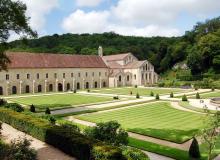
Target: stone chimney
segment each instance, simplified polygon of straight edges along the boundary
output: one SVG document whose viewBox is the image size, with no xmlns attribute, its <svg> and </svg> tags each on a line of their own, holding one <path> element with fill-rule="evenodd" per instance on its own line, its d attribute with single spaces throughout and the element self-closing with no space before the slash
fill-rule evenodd
<svg viewBox="0 0 220 160">
<path fill-rule="evenodd" d="M 98 51 L 98 55 L 101 57 L 103 57 L 103 50 L 102 46 L 99 46 Z"/>
</svg>

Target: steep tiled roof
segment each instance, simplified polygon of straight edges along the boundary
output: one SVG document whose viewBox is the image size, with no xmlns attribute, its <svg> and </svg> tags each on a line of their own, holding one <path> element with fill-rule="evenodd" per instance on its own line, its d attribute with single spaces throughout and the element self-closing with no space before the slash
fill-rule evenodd
<svg viewBox="0 0 220 160">
<path fill-rule="evenodd" d="M 124 54 L 110 55 L 101 57 L 106 61 L 110 61 L 123 60 L 126 56 L 130 54 L 131 53 L 122 53 Z"/>
<path fill-rule="evenodd" d="M 121 65 L 118 63 L 114 61 L 109 61 L 111 62 L 107 62 L 108 67 L 114 69 L 119 69 L 124 68 L 123 65 Z"/>
<path fill-rule="evenodd" d="M 16 52 L 8 52 L 6 53 L 9 58 L 11 62 L 8 66 L 8 68 L 107 68 L 106 64 L 104 62 L 101 57 L 93 55 L 77 55 L 57 54 L 50 54 L 36 53 Z"/>
<path fill-rule="evenodd" d="M 128 63 L 128 64 L 123 67 L 129 69 L 136 68 L 137 68 L 144 64 L 146 61 L 134 61 L 130 63 Z"/>
</svg>

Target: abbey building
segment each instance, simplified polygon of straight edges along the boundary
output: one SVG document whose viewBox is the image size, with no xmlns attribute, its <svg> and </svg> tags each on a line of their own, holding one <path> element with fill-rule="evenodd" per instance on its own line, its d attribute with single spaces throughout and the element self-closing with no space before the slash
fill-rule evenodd
<svg viewBox="0 0 220 160">
<path fill-rule="evenodd" d="M 154 70 L 154 66 L 146 60 L 140 61 L 130 53 L 119 54 L 107 56 L 103 55 L 102 47 L 99 47 L 98 51 L 98 55 L 77 55 L 55 54 L 38 53 L 12 52 L 8 52 L 6 53 L 11 62 L 8 66 L 8 71 L 0 71 L 0 95 L 4 95 L 28 93 L 36 93 L 41 92 L 45 93 L 50 92 L 67 91 L 79 89 L 99 88 L 108 87 L 135 86 L 133 85 L 144 85 L 157 83 L 158 77 L 157 73 Z"/>
</svg>

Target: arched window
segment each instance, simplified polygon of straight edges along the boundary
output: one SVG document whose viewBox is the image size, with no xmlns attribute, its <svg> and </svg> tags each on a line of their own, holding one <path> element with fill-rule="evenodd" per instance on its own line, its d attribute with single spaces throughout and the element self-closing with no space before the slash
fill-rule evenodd
<svg viewBox="0 0 220 160">
<path fill-rule="evenodd" d="M 86 89 L 89 89 L 89 82 L 86 82 Z"/>
<path fill-rule="evenodd" d="M 127 75 L 127 81 L 131 80 L 130 79 L 129 75 Z"/>
<path fill-rule="evenodd" d="M 121 74 L 119 77 L 119 82 L 121 82 Z"/>
<path fill-rule="evenodd" d="M 96 88 L 98 87 L 98 83 L 96 81 L 94 84 L 95 89 Z"/>
<path fill-rule="evenodd" d="M 14 86 L 12 88 L 12 94 L 17 94 L 17 88 L 18 87 Z"/>
<path fill-rule="evenodd" d="M 58 85 L 58 90 L 59 92 L 63 91 L 63 86 L 60 82 Z"/>
<path fill-rule="evenodd" d="M 29 85 L 26 85 L 25 90 L 26 93 L 30 93 L 30 89 Z"/>
<path fill-rule="evenodd" d="M 77 89 L 80 89 L 80 83 L 78 81 L 77 85 Z"/>
<path fill-rule="evenodd" d="M 0 95 L 3 95 L 3 87 L 0 86 Z"/>
<path fill-rule="evenodd" d="M 71 90 L 70 89 L 70 83 L 67 83 L 67 91 Z"/>
<path fill-rule="evenodd" d="M 103 82 L 103 87 L 106 87 L 106 82 Z"/>
<path fill-rule="evenodd" d="M 38 85 L 38 92 L 42 92 L 42 86 L 40 85 Z"/>
<path fill-rule="evenodd" d="M 135 73 L 134 78 L 136 81 L 136 75 Z"/>
<path fill-rule="evenodd" d="M 147 70 L 148 70 L 148 66 L 147 63 L 145 67 L 146 69 Z"/>
<path fill-rule="evenodd" d="M 52 92 L 53 90 L 53 84 L 49 84 L 49 92 Z"/>
</svg>

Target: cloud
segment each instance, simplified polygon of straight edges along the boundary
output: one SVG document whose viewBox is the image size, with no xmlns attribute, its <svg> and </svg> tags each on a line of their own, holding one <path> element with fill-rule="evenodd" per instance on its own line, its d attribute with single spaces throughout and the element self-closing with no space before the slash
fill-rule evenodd
<svg viewBox="0 0 220 160">
<path fill-rule="evenodd" d="M 76 5 L 80 7 L 94 7 L 99 5 L 103 0 L 76 0 Z"/>
<path fill-rule="evenodd" d="M 100 12 L 92 11 L 88 13 L 85 13 L 85 12 L 81 10 L 77 10 L 64 19 L 62 26 L 65 30 L 69 32 L 82 33 L 99 33 L 103 32 L 107 24 L 107 20 L 109 16 L 109 13 L 106 11 Z"/>
<path fill-rule="evenodd" d="M 59 7 L 58 0 L 46 0 L 48 1 L 42 0 L 20 0 L 23 2 L 27 5 L 27 16 L 31 17 L 30 18 L 30 26 L 35 30 L 39 31 L 44 28 L 46 21 L 46 15 L 52 11 L 53 9 Z"/>
</svg>

